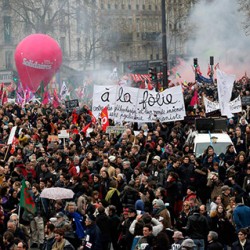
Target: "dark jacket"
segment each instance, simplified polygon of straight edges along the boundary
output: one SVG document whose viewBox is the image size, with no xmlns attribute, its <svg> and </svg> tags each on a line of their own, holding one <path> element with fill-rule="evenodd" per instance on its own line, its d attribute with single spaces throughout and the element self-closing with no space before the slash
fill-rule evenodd
<svg viewBox="0 0 250 250">
<path fill-rule="evenodd" d="M 187 235 L 192 239 L 206 239 L 209 229 L 208 222 L 205 216 L 201 215 L 197 212 L 195 212 L 188 218 L 187 227 L 186 225 Z"/>
<path fill-rule="evenodd" d="M 243 249 L 239 241 L 234 242 L 232 246 L 231 250 L 250 250 L 250 240 L 247 240 L 245 246 L 244 244 L 244 248 Z"/>
<path fill-rule="evenodd" d="M 86 228 L 86 235 L 84 243 L 83 242 L 84 249 L 98 250 L 102 250 L 101 236 L 101 232 L 99 228 L 96 224 L 92 224 Z"/>
<path fill-rule="evenodd" d="M 208 243 L 207 248 L 207 250 L 223 250 L 223 245 L 219 242 L 215 241 L 211 241 L 213 242 Z"/>
</svg>

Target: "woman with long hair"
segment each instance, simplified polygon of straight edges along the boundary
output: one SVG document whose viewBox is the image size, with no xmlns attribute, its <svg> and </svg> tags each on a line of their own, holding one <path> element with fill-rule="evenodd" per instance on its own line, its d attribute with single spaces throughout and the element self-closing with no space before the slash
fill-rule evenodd
<svg viewBox="0 0 250 250">
<path fill-rule="evenodd" d="M 209 219 L 210 228 L 213 232 L 214 231 L 218 233 L 218 241 L 222 243 L 225 246 L 223 247 L 229 246 L 233 243 L 236 237 L 235 230 L 234 226 L 232 224 L 229 220 L 225 209 L 222 204 L 219 204 L 216 208 L 216 210 L 212 211 L 210 214 L 210 221 Z"/>
</svg>

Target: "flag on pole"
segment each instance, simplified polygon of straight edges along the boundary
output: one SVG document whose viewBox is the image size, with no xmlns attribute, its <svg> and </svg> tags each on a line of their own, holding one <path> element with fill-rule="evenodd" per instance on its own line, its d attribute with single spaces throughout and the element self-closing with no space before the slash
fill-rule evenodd
<svg viewBox="0 0 250 250">
<path fill-rule="evenodd" d="M 7 101 L 8 103 L 8 100 L 6 90 L 3 92 L 2 101 L 2 105 L 4 105 Z"/>
<path fill-rule="evenodd" d="M 83 132 L 85 135 L 88 129 L 91 125 L 93 123 L 90 122 L 80 131 Z"/>
<path fill-rule="evenodd" d="M 60 102 L 57 94 L 56 89 L 54 89 L 53 98 L 53 107 L 56 108 L 60 105 Z"/>
<path fill-rule="evenodd" d="M 107 127 L 109 126 L 108 114 L 108 110 L 107 106 L 105 107 L 104 107 L 101 113 L 101 121 L 102 129 L 105 133 Z"/>
<path fill-rule="evenodd" d="M 35 215 L 36 209 L 35 203 L 32 197 L 30 192 L 31 192 L 28 188 L 26 184 L 25 179 L 23 179 L 20 193 L 20 207 L 22 207 L 28 211 L 29 212 Z"/>
<path fill-rule="evenodd" d="M 207 74 L 210 78 L 211 74 L 211 68 L 209 64 L 208 65 L 208 69 Z"/>
<path fill-rule="evenodd" d="M 43 99 L 42 104 L 45 105 L 49 103 L 49 93 L 50 92 L 46 91 L 45 90 Z"/>
<path fill-rule="evenodd" d="M 1 83 L 0 88 L 0 99 L 2 99 L 3 93 L 3 91 L 4 83 Z"/>
<path fill-rule="evenodd" d="M 14 154 L 16 147 L 17 146 L 19 142 L 18 138 L 17 138 L 14 136 L 12 143 L 11 149 L 10 150 L 10 154 Z"/>
<path fill-rule="evenodd" d="M 60 96 L 61 100 L 65 100 L 68 95 L 69 97 L 69 91 L 66 85 L 65 81 L 63 81 L 62 86 L 60 92 Z"/>
<path fill-rule="evenodd" d="M 91 121 L 94 125 L 96 123 L 96 119 L 91 110 L 88 110 L 87 112 L 91 117 Z"/>
<path fill-rule="evenodd" d="M 76 109 L 74 109 L 72 113 L 72 122 L 73 124 L 77 124 L 78 118 L 78 114 L 76 113 Z"/>
</svg>

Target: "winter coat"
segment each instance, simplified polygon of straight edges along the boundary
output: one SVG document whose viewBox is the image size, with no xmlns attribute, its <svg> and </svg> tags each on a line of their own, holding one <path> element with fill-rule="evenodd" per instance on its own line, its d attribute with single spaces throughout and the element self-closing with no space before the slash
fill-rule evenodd
<svg viewBox="0 0 250 250">
<path fill-rule="evenodd" d="M 223 246 L 220 242 L 214 241 L 210 242 L 209 242 L 207 246 L 207 250 L 223 250 Z"/>
<path fill-rule="evenodd" d="M 242 247 L 239 241 L 234 242 L 232 246 L 231 250 L 250 250 L 250 240 L 246 240 L 246 244 L 245 242 L 244 248 Z"/>
<path fill-rule="evenodd" d="M 101 232 L 99 228 L 96 224 L 93 224 L 87 227 L 86 228 L 86 236 L 83 244 L 84 248 L 84 249 L 97 250 L 102 250 L 101 236 L 102 238 Z"/>
<path fill-rule="evenodd" d="M 233 213 L 233 220 L 235 224 L 237 232 L 242 228 L 245 228 L 250 226 L 250 207 L 246 206 L 243 204 L 238 204 L 234 210 Z"/>
</svg>

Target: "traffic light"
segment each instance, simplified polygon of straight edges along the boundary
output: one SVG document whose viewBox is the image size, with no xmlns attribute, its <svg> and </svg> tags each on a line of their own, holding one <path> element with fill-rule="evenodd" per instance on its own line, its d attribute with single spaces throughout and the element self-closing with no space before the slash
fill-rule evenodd
<svg viewBox="0 0 250 250">
<path fill-rule="evenodd" d="M 210 56 L 210 65 L 214 65 L 214 57 L 212 56 Z"/>
<path fill-rule="evenodd" d="M 196 58 L 193 59 L 194 64 L 194 68 L 197 68 L 198 66 L 198 59 Z"/>
<path fill-rule="evenodd" d="M 149 68 L 150 79 L 155 82 L 157 81 L 157 73 L 156 68 Z"/>
</svg>

